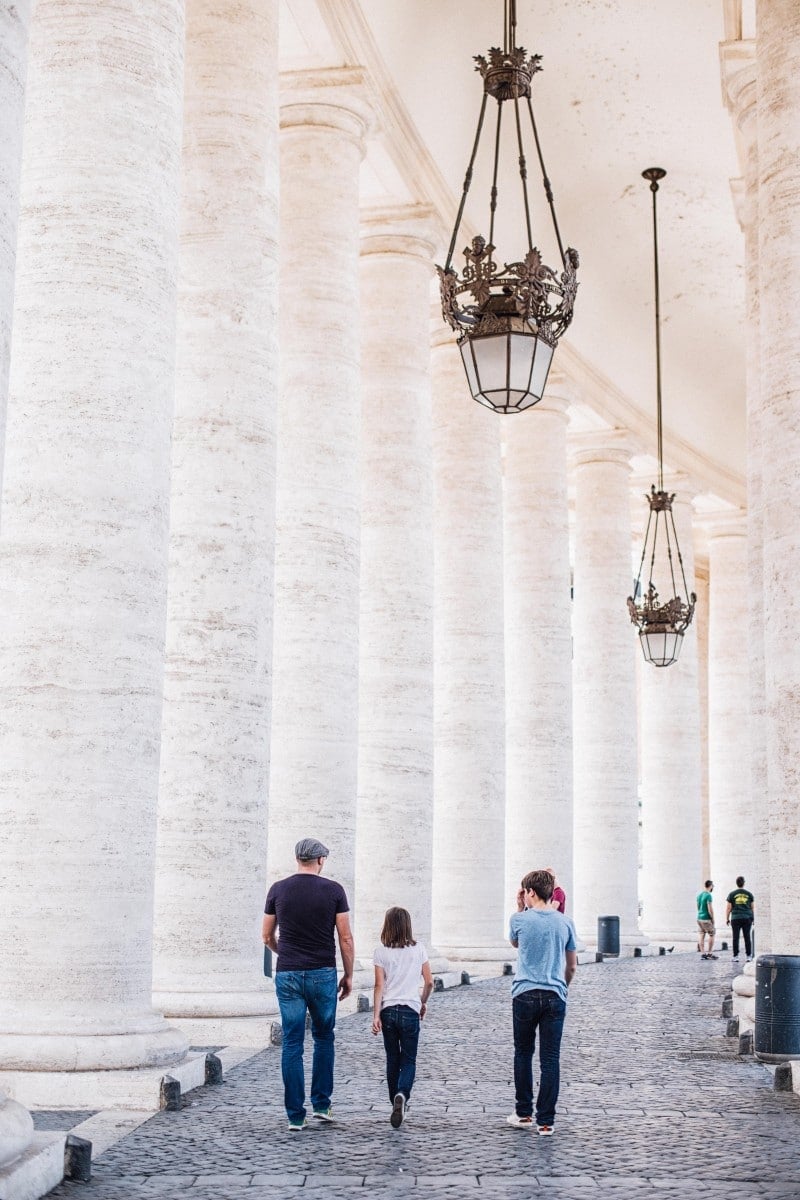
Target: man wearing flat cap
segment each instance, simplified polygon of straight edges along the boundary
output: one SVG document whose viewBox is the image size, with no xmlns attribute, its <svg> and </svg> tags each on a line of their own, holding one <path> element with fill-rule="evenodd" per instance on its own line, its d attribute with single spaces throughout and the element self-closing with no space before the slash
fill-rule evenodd
<svg viewBox="0 0 800 1200">
<path fill-rule="evenodd" d="M 311 1099 L 313 1117 L 324 1122 L 332 1121 L 331 1099 L 334 1067 L 334 1034 L 337 998 L 344 999 L 351 993 L 354 961 L 354 942 L 350 928 L 348 899 L 341 885 L 320 875 L 330 851 L 315 838 L 304 838 L 295 845 L 297 872 L 273 884 L 268 893 L 262 927 L 263 942 L 277 955 L 275 985 L 282 1023 L 282 1072 L 289 1131 L 299 1131 L 306 1127 L 305 1087 L 303 1058 L 306 1012 L 310 1013 L 313 1044 Z M 338 939 L 344 971 L 337 985 L 335 934 Z"/>
</svg>

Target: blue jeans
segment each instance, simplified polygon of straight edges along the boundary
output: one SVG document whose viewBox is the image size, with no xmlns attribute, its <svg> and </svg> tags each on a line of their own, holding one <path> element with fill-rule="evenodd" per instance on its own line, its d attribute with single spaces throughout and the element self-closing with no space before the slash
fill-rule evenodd
<svg viewBox="0 0 800 1200">
<path fill-rule="evenodd" d="M 390 1101 L 400 1092 L 409 1100 L 415 1078 L 417 1053 L 420 1027 L 420 1018 L 418 1012 L 406 1005 L 392 1005 L 382 1009 L 380 1015 L 387 1065 L 387 1079 Z"/>
<path fill-rule="evenodd" d="M 290 1121 L 301 1122 L 306 1116 L 303 1054 L 306 1012 L 310 1012 L 313 1043 L 311 1102 L 313 1111 L 322 1111 L 330 1106 L 333 1087 L 334 1053 L 334 1034 L 338 988 L 336 968 L 320 968 L 312 970 L 276 972 L 275 985 L 282 1023 L 282 1070 L 285 1108 Z"/>
<path fill-rule="evenodd" d="M 516 1112 L 519 1117 L 531 1117 L 533 1113 L 533 1083 L 532 1062 L 535 1049 L 537 1028 L 539 1032 L 540 1083 L 536 1102 L 536 1125 L 553 1125 L 560 1084 L 560 1047 L 567 1005 L 556 992 L 546 989 L 530 989 L 513 998 L 514 1075 L 516 1099 Z"/>
</svg>

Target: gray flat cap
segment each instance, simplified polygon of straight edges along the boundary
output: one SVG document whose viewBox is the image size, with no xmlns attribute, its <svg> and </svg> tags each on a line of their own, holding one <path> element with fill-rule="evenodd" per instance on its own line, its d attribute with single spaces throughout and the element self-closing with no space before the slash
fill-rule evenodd
<svg viewBox="0 0 800 1200">
<path fill-rule="evenodd" d="M 304 838 L 297 843 L 295 847 L 295 856 L 298 861 L 312 861 L 322 857 L 327 858 L 329 854 L 328 848 L 318 840 L 313 838 Z"/>
</svg>

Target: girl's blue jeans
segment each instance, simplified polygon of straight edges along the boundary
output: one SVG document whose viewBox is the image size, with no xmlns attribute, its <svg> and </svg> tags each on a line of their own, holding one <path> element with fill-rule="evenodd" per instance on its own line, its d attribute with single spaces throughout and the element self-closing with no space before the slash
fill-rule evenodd
<svg viewBox="0 0 800 1200">
<path fill-rule="evenodd" d="M 415 1080 L 416 1064 L 420 1027 L 420 1018 L 418 1013 L 407 1005 L 392 1005 L 381 1010 L 380 1015 L 387 1065 L 387 1079 L 390 1101 L 400 1092 L 408 1101 Z"/>
</svg>

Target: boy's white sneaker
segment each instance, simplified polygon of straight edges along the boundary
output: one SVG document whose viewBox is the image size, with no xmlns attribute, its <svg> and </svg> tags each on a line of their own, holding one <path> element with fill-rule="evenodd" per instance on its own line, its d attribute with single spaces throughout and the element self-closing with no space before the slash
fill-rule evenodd
<svg viewBox="0 0 800 1200">
<path fill-rule="evenodd" d="M 405 1097 L 401 1092 L 395 1095 L 390 1120 L 390 1122 L 393 1128 L 398 1128 L 402 1125 L 405 1113 Z"/>
</svg>

